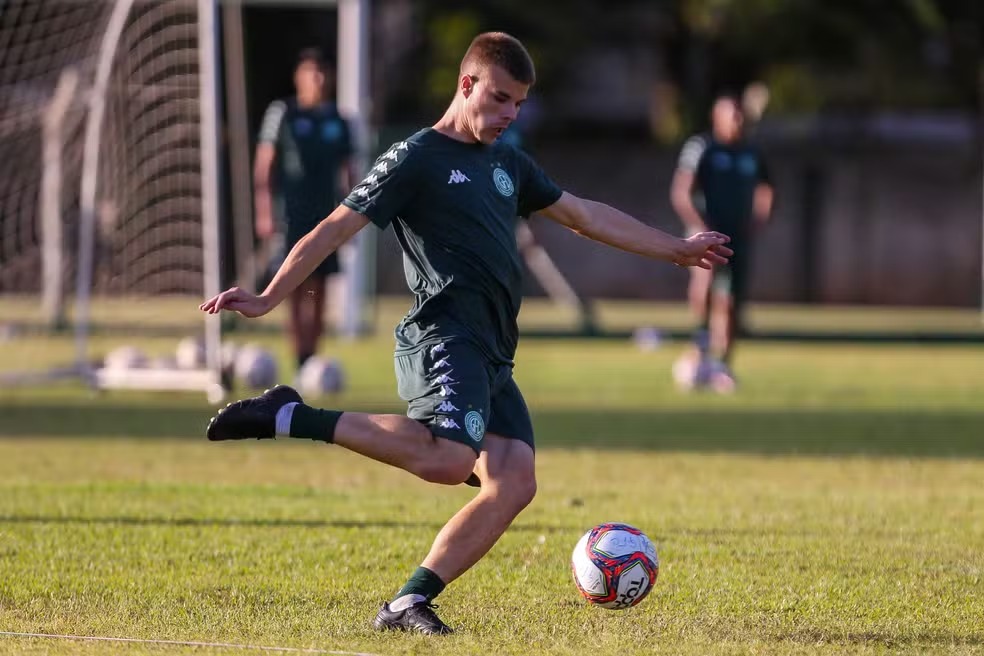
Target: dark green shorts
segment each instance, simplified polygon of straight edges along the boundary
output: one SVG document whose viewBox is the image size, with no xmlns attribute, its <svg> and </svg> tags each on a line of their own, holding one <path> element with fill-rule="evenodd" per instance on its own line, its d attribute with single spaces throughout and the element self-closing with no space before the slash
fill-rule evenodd
<svg viewBox="0 0 984 656">
<path fill-rule="evenodd" d="M 740 304 L 746 299 L 747 281 L 747 270 L 742 259 L 737 261 L 733 260 L 727 265 L 714 267 L 711 286 L 712 292 L 730 297 L 736 306 Z"/>
<path fill-rule="evenodd" d="M 471 343 L 457 341 L 448 341 L 422 348 L 415 352 L 395 355 L 395 367 L 400 397 L 408 402 L 407 415 L 427 426 L 434 435 L 465 444 L 480 454 L 487 431 L 502 437 L 523 441 L 534 449 L 533 429 L 528 409 L 521 393 L 512 376 L 512 366 L 491 364 Z"/>
</svg>

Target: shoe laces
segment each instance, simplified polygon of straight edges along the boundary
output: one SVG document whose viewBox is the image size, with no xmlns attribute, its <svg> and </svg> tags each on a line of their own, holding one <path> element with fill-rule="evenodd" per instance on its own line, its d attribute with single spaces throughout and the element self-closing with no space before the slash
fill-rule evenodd
<svg viewBox="0 0 984 656">
<path fill-rule="evenodd" d="M 414 610 L 424 615 L 429 619 L 433 619 L 442 624 L 443 623 L 433 610 L 439 608 L 439 604 L 434 604 L 429 601 L 423 601 L 417 603 L 410 607 L 410 610 Z"/>
</svg>

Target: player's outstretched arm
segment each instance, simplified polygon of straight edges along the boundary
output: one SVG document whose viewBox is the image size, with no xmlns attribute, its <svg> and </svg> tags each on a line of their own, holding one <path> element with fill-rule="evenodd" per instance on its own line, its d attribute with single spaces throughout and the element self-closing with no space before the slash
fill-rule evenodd
<svg viewBox="0 0 984 656">
<path fill-rule="evenodd" d="M 686 239 L 682 239 L 646 225 L 627 214 L 605 204 L 580 198 L 565 191 L 559 200 L 541 211 L 547 217 L 588 238 L 607 244 L 625 251 L 672 262 L 680 266 L 693 266 L 708 269 L 717 264 L 726 264 L 733 252 L 725 244 L 731 241 L 729 237 L 717 232 L 701 232 Z"/>
<path fill-rule="evenodd" d="M 234 311 L 248 317 L 257 317 L 268 313 L 287 297 L 295 289 L 310 276 L 320 263 L 346 241 L 368 224 L 369 220 L 363 215 L 341 204 L 293 247 L 268 287 L 258 296 L 237 287 L 227 290 L 201 304 L 199 309 L 212 315 L 223 310 Z"/>
</svg>

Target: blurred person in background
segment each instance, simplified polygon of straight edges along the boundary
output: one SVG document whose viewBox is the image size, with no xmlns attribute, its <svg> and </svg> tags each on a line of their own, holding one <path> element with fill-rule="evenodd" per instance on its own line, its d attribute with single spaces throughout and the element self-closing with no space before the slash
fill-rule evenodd
<svg viewBox="0 0 984 656">
<path fill-rule="evenodd" d="M 728 264 L 714 266 L 711 270 L 692 268 L 687 298 L 697 323 L 693 346 L 677 363 L 674 371 L 678 384 L 685 388 L 706 384 L 716 391 L 726 393 L 734 391 L 736 382 L 731 366 L 735 339 L 746 294 L 753 235 L 770 219 L 774 194 L 765 162 L 760 152 L 744 138 L 744 116 L 741 102 L 734 96 L 722 94 L 712 103 L 710 132 L 691 136 L 683 146 L 671 187 L 671 202 L 689 235 L 711 230 L 731 235 L 734 253 Z"/>
<path fill-rule="evenodd" d="M 309 48 L 299 52 L 293 78 L 296 96 L 273 101 L 265 112 L 260 129 L 254 167 L 255 230 L 271 255 L 258 288 L 264 288 L 294 245 L 336 207 L 355 180 L 352 157 L 354 148 L 349 125 L 329 99 L 334 80 L 334 71 L 319 49 Z M 290 294 L 287 324 L 298 369 L 317 351 L 319 340 L 323 332 L 326 297 L 326 277 L 339 272 L 338 254 L 332 253 L 326 257 L 309 277 Z"/>
<path fill-rule="evenodd" d="M 551 300 L 568 307 L 577 314 L 580 332 L 587 335 L 596 334 L 598 330 L 593 306 L 589 300 L 579 295 L 543 247 L 537 240 L 528 222 L 517 216 L 516 227 L 516 236 L 518 248 L 529 270 Z M 518 118 L 497 138 L 502 142 L 525 151 L 525 136 L 530 120 Z M 522 116 L 530 116 L 529 112 L 532 99 L 528 99 Z"/>
</svg>

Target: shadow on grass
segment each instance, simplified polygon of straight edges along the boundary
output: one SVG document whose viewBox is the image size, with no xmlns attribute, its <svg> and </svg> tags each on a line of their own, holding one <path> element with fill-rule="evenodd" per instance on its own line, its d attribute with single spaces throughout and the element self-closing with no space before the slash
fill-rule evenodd
<svg viewBox="0 0 984 656">
<path fill-rule="evenodd" d="M 379 520 L 303 519 L 263 518 L 219 518 L 145 517 L 124 515 L 86 517 L 82 516 L 0 515 L 0 524 L 81 525 L 85 526 L 98 525 L 145 527 L 268 528 L 335 529 L 425 529 L 438 532 L 443 526 L 442 522 Z M 583 528 L 578 525 L 552 525 L 516 523 L 509 528 L 510 532 L 555 533 L 576 532 Z"/>
<path fill-rule="evenodd" d="M 657 409 L 614 410 L 574 409 L 533 411 L 539 448 L 589 448 L 786 455 L 790 454 L 959 457 L 984 457 L 984 411 L 938 412 L 926 410 L 763 410 L 715 409 L 711 411 Z M 204 428 L 214 409 L 204 405 L 173 403 L 168 405 L 100 400 L 92 403 L 41 402 L 0 406 L 0 437 L 161 438 L 184 438 L 204 441 Z M 383 411 L 401 412 L 396 406 Z"/>
<path fill-rule="evenodd" d="M 65 515 L 0 515 L 0 525 L 40 525 L 158 527 L 296 529 L 386 529 L 439 531 L 445 525 L 441 522 L 412 521 L 381 519 L 325 519 L 213 517 L 150 517 L 126 515 L 83 516 Z M 650 532 L 648 536 L 658 543 L 680 538 L 698 538 L 707 543 L 720 543 L 736 539 L 775 540 L 777 536 L 822 539 L 829 534 L 826 528 L 805 528 L 801 526 L 770 527 L 767 533 L 757 527 L 718 527 L 682 528 L 667 532 Z M 590 527 L 580 522 L 561 524 L 528 523 L 521 519 L 508 527 L 509 533 L 558 534 L 581 534 Z M 897 529 L 880 530 L 865 528 L 865 536 L 870 539 L 896 539 L 899 533 Z M 795 640 L 797 636 L 785 635 L 781 639 Z"/>
</svg>

